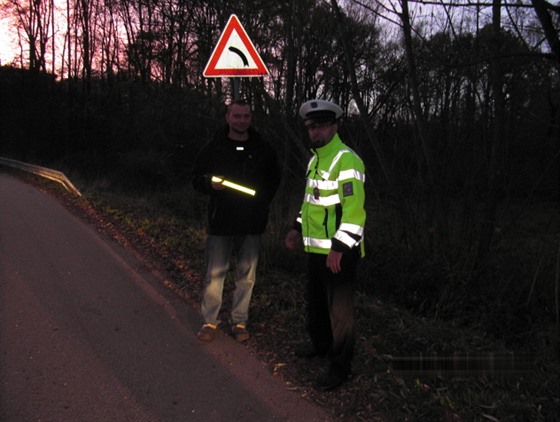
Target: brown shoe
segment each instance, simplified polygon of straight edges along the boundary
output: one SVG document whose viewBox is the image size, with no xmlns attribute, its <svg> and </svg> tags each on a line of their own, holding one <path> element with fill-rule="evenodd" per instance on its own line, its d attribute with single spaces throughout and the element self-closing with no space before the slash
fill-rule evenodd
<svg viewBox="0 0 560 422">
<path fill-rule="evenodd" d="M 232 332 L 234 337 L 236 341 L 241 342 L 243 342 L 249 339 L 249 337 L 250 337 L 245 324 L 236 324 L 232 326 Z"/>
<path fill-rule="evenodd" d="M 203 324 L 203 325 L 197 334 L 197 338 L 202 341 L 210 342 L 210 341 L 214 340 L 216 334 L 216 330 L 217 326 L 213 324 Z"/>
</svg>

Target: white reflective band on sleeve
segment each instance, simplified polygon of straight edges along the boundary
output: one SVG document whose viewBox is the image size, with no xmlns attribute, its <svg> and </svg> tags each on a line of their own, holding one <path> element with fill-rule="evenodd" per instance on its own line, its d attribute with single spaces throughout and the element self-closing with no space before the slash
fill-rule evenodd
<svg viewBox="0 0 560 422">
<path fill-rule="evenodd" d="M 301 216 L 298 216 L 296 219 L 297 222 L 301 224 L 302 224 L 302 220 Z"/>
<path fill-rule="evenodd" d="M 364 229 L 363 227 L 355 224 L 345 223 L 341 223 L 339 230 L 354 234 L 361 236 L 363 235 Z"/>
<path fill-rule="evenodd" d="M 314 205 L 324 206 L 328 206 L 335 205 L 340 203 L 340 199 L 338 195 L 339 194 L 336 194 L 324 197 L 320 197 L 317 199 L 311 194 L 305 194 L 304 201 Z"/>
<path fill-rule="evenodd" d="M 328 250 L 331 249 L 331 240 L 329 239 L 320 239 L 308 237 L 304 237 L 303 240 L 305 246 L 314 247 Z"/>
<path fill-rule="evenodd" d="M 307 186 L 313 188 L 317 187 L 318 188 L 322 190 L 337 190 L 338 188 L 338 181 L 321 180 L 311 179 L 307 179 Z"/>
<path fill-rule="evenodd" d="M 337 231 L 334 237 L 336 239 L 340 241 L 346 245 L 350 248 L 354 247 L 357 243 L 355 239 L 350 236 L 347 233 L 339 231 Z"/>
<path fill-rule="evenodd" d="M 349 169 L 351 170 L 345 170 L 340 172 L 339 175 L 338 180 L 355 179 L 356 179 L 362 182 L 365 182 L 365 174 L 354 169 Z"/>
</svg>

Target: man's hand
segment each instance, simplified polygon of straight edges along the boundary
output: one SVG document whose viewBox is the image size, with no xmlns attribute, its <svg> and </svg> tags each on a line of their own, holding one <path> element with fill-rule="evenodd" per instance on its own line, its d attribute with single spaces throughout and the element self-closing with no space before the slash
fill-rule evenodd
<svg viewBox="0 0 560 422">
<path fill-rule="evenodd" d="M 215 176 L 211 178 L 211 181 L 212 189 L 217 190 L 223 190 L 227 188 L 222 184 L 224 180 L 223 176 Z"/>
<path fill-rule="evenodd" d="M 326 264 L 327 268 L 329 268 L 335 274 L 341 271 L 341 266 L 342 252 L 338 252 L 331 250 L 328 255 L 327 257 Z"/>
<path fill-rule="evenodd" d="M 298 231 L 294 229 L 291 229 L 287 234 L 284 241 L 285 247 L 289 250 L 294 250 L 297 248 L 299 241 L 300 235 Z"/>
</svg>

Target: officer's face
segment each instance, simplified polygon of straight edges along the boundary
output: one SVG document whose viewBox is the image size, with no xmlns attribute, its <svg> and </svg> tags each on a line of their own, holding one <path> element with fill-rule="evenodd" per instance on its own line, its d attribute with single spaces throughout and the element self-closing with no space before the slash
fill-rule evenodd
<svg viewBox="0 0 560 422">
<path fill-rule="evenodd" d="M 338 129 L 338 125 L 335 120 L 330 122 L 316 123 L 305 124 L 306 126 L 312 148 L 318 148 L 326 145 L 332 140 Z"/>
<path fill-rule="evenodd" d="M 234 104 L 231 108 L 226 115 L 226 120 L 231 130 L 239 134 L 243 134 L 247 132 L 251 124 L 251 110 L 248 105 L 244 105 Z"/>
</svg>

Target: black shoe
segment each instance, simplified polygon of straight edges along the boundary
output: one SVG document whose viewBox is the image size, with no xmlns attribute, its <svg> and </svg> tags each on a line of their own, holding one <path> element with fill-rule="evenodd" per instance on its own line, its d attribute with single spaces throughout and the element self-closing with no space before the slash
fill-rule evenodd
<svg viewBox="0 0 560 422">
<path fill-rule="evenodd" d="M 321 391 L 331 391 L 336 389 L 342 385 L 346 381 L 350 378 L 350 374 L 343 375 L 334 373 L 329 371 L 326 375 L 319 377 L 316 382 L 316 388 Z"/>
<path fill-rule="evenodd" d="M 327 356 L 327 352 L 323 351 L 316 350 L 315 348 L 309 347 L 301 347 L 295 350 L 295 355 L 300 358 L 309 359 L 316 358 L 314 357 L 319 357 L 323 358 Z"/>
</svg>

